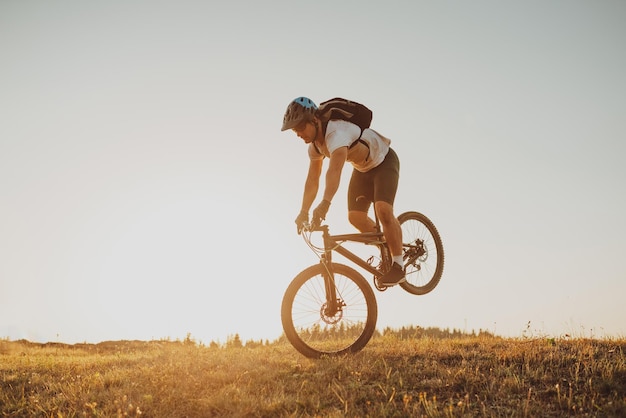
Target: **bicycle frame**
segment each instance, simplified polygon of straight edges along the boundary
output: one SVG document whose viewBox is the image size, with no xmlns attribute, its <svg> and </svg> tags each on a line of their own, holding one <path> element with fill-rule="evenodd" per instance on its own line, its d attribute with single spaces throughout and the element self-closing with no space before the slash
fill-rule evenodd
<svg viewBox="0 0 626 418">
<path fill-rule="evenodd" d="M 390 265 L 390 256 L 383 239 L 383 235 L 378 224 L 376 227 L 376 232 L 330 235 L 328 225 L 316 225 L 307 229 L 311 232 L 321 231 L 323 235 L 323 241 L 324 247 L 323 251 L 319 251 L 320 262 L 324 267 L 327 274 L 324 275 L 324 281 L 326 297 L 326 303 L 323 309 L 323 314 L 330 318 L 334 317 L 345 305 L 341 298 L 337 298 L 337 291 L 334 278 L 334 272 L 332 269 L 332 252 L 334 251 L 346 258 L 370 273 L 376 278 L 382 276 L 383 272 L 376 268 L 370 263 L 341 245 L 345 242 L 355 242 L 370 245 L 375 245 L 379 248 L 381 255 L 381 266 Z M 383 290 L 385 289 L 376 285 L 377 290 Z M 312 249 L 310 239 L 306 239 Z"/>
<path fill-rule="evenodd" d="M 377 245 L 381 251 L 381 255 L 383 264 L 387 262 L 388 255 L 384 254 L 386 245 L 382 239 L 384 234 L 378 229 L 377 232 L 344 234 L 334 235 L 330 235 L 328 225 L 322 225 L 310 230 L 323 232 L 324 252 L 320 260 L 324 264 L 330 264 L 332 261 L 332 252 L 334 251 L 356 264 L 376 277 L 382 276 L 382 272 L 362 258 L 346 248 L 342 246 L 342 242 L 355 242 L 370 245 Z"/>
<path fill-rule="evenodd" d="M 301 353 L 308 357 L 319 358 L 324 355 L 343 354 L 357 352 L 365 346 L 375 331 L 378 310 L 375 291 L 384 291 L 392 287 L 381 282 L 381 278 L 392 267 L 393 259 L 387 242 L 382 232 L 384 228 L 376 222 L 368 232 L 331 235 L 327 225 L 303 223 L 298 226 L 305 242 L 318 258 L 318 263 L 308 266 L 293 279 L 285 292 L 281 306 L 281 319 L 287 340 Z M 429 219 L 419 212 L 409 211 L 399 215 L 397 219 L 402 231 L 402 262 L 406 280 L 399 284 L 400 288 L 413 295 L 424 295 L 433 290 L 441 278 L 444 260 L 443 248 L 438 231 Z M 336 253 L 343 256 L 337 263 L 332 260 Z M 359 244 L 374 246 L 369 248 L 363 247 Z"/>
</svg>

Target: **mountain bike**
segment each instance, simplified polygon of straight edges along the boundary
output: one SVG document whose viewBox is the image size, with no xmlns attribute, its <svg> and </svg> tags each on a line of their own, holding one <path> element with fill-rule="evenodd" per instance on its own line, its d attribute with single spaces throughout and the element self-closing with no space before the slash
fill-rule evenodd
<svg viewBox="0 0 626 418">
<path fill-rule="evenodd" d="M 318 358 L 325 355 L 339 355 L 358 352 L 366 345 L 375 332 L 378 310 L 374 291 L 362 274 L 347 265 L 333 262 L 332 257 L 334 251 L 372 275 L 374 288 L 382 292 L 389 288 L 379 283 L 379 278 L 391 268 L 392 259 L 377 217 L 375 232 L 331 235 L 328 225 L 305 225 L 302 234 L 305 242 L 319 258 L 319 263 L 306 268 L 295 277 L 287 288 L 282 301 L 281 312 L 282 326 L 288 341 L 302 354 L 311 358 Z M 403 256 L 406 280 L 398 285 L 413 295 L 423 295 L 432 291 L 441 279 L 444 263 L 443 245 L 439 233 L 433 223 L 423 214 L 416 212 L 405 212 L 398 217 L 403 237 Z M 377 255 L 365 259 L 344 247 L 345 242 L 354 242 L 377 247 Z M 315 245 L 312 240 L 315 232 L 322 232 L 322 245 Z"/>
</svg>

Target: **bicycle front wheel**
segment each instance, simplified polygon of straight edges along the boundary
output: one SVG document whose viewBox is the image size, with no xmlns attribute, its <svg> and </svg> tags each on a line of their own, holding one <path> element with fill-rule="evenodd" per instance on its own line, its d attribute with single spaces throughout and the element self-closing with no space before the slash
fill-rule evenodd
<svg viewBox="0 0 626 418">
<path fill-rule="evenodd" d="M 373 290 L 360 273 L 350 267 L 332 262 L 330 267 L 334 273 L 334 289 L 331 293 L 337 304 L 328 301 L 326 281 L 327 272 L 325 266 L 320 264 L 309 267 L 297 275 L 288 287 L 283 298 L 281 310 L 282 325 L 287 338 L 297 351 L 310 358 L 318 358 L 324 355 L 338 355 L 357 352 L 365 346 L 374 333 L 377 319 L 377 304 Z"/>
<path fill-rule="evenodd" d="M 441 238 L 434 224 L 423 214 L 416 212 L 407 212 L 402 214 L 398 218 L 402 230 L 403 250 L 406 276 L 406 282 L 399 284 L 403 289 L 410 293 L 417 295 L 423 295 L 433 290 L 441 279 L 444 263 L 444 252 Z"/>
</svg>

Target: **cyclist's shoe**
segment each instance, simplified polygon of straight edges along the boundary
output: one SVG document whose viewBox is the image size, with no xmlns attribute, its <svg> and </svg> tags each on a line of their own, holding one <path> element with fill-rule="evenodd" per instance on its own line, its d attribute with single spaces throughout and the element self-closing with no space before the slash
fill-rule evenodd
<svg viewBox="0 0 626 418">
<path fill-rule="evenodd" d="M 406 282 L 405 273 L 403 267 L 398 264 L 394 262 L 391 267 L 389 271 L 379 278 L 379 284 L 389 287 L 389 286 L 393 286 L 401 283 Z"/>
</svg>

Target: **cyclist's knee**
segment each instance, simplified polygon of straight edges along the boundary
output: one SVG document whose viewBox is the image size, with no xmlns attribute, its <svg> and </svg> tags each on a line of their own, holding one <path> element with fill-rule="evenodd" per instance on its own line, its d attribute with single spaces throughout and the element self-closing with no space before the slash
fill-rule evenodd
<svg viewBox="0 0 626 418">
<path fill-rule="evenodd" d="M 375 209 L 378 217 L 382 223 L 392 222 L 395 218 L 393 211 L 393 206 L 387 202 L 381 201 L 375 202 Z"/>
<path fill-rule="evenodd" d="M 367 213 L 358 211 L 349 211 L 348 216 L 349 222 L 356 228 L 362 232 L 367 232 L 374 228 L 373 227 L 371 220 L 368 218 Z"/>
</svg>

